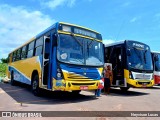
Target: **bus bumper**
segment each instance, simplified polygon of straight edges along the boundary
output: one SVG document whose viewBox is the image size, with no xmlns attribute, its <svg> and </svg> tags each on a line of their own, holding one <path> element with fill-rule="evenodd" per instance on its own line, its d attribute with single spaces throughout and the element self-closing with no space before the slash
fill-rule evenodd
<svg viewBox="0 0 160 120">
<path fill-rule="evenodd" d="M 62 81 L 61 85 L 57 86 L 55 85 L 57 84 L 53 85 L 53 89 L 52 90 L 54 91 L 59 90 L 64 91 L 68 91 L 83 90 L 94 90 L 99 89 L 99 86 L 101 86 L 100 80 L 85 81 L 80 81 L 76 80 L 78 81 L 73 80 L 75 81 L 69 80 L 62 80 Z"/>
<path fill-rule="evenodd" d="M 154 84 L 154 80 L 137 80 L 129 79 L 127 82 L 128 85 L 134 87 L 152 87 Z"/>
</svg>

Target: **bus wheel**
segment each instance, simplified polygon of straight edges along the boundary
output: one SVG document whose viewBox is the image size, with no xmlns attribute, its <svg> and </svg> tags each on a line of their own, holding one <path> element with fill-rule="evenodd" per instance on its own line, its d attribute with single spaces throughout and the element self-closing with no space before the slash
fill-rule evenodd
<svg viewBox="0 0 160 120">
<path fill-rule="evenodd" d="M 71 92 L 73 93 L 71 94 L 75 95 L 79 95 L 81 91 L 82 90 L 76 90 Z"/>
<path fill-rule="evenodd" d="M 15 84 L 14 76 L 14 72 L 12 72 L 11 75 L 11 82 L 10 82 L 13 87 Z"/>
<path fill-rule="evenodd" d="M 40 92 L 39 83 L 39 79 L 38 75 L 36 75 L 33 77 L 32 85 L 31 85 L 32 87 L 32 91 L 35 96 L 40 96 Z"/>
<path fill-rule="evenodd" d="M 120 87 L 121 91 L 125 92 L 129 90 L 128 89 L 131 87 Z"/>
</svg>

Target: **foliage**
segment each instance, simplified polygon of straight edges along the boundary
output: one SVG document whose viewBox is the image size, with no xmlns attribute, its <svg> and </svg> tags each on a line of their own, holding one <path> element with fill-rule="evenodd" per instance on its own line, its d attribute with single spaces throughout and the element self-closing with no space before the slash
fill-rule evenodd
<svg viewBox="0 0 160 120">
<path fill-rule="evenodd" d="M 1 58 L 1 62 L 3 63 L 7 63 L 8 59 L 9 58 Z"/>
<path fill-rule="evenodd" d="M 7 64 L 5 63 L 0 63 L 0 77 L 5 77 L 6 76 Z"/>
</svg>

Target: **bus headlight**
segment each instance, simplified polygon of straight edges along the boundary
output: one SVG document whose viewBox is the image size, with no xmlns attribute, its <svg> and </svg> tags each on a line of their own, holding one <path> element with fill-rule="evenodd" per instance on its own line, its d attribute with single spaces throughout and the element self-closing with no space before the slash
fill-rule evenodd
<svg viewBox="0 0 160 120">
<path fill-rule="evenodd" d="M 62 73 L 61 69 L 58 68 L 57 71 L 57 79 L 62 79 L 63 76 Z"/>
<path fill-rule="evenodd" d="M 57 78 L 61 78 L 62 76 L 62 74 L 61 73 L 57 73 Z"/>
</svg>

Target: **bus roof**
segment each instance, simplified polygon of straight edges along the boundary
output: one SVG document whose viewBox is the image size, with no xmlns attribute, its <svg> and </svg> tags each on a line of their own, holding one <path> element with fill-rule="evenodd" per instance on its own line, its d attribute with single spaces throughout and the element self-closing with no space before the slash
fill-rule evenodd
<svg viewBox="0 0 160 120">
<path fill-rule="evenodd" d="M 124 40 L 120 41 L 117 41 L 113 43 L 107 44 L 105 44 L 105 47 L 113 46 L 114 45 L 122 44 L 126 41 Z"/>
<path fill-rule="evenodd" d="M 151 53 L 156 53 L 160 54 L 160 52 L 156 51 L 151 51 Z"/>
<path fill-rule="evenodd" d="M 134 42 L 138 42 L 144 44 L 146 44 L 138 41 L 132 40 L 120 40 L 122 41 L 117 41 L 113 43 L 107 44 L 105 44 L 105 47 L 113 46 L 116 45 L 123 44 L 128 41 Z"/>
<path fill-rule="evenodd" d="M 56 26 L 58 26 L 60 24 L 68 25 L 77 27 L 85 29 L 96 33 L 101 34 L 97 32 L 88 28 L 74 24 L 72 24 L 64 22 L 57 22 L 55 23 L 46 29 L 35 36 L 30 39 L 19 47 L 15 49 L 11 52 L 9 53 L 11 53 L 24 46 L 25 45 L 26 45 L 36 39 L 40 37 L 41 36 L 54 28 L 56 28 Z"/>
<path fill-rule="evenodd" d="M 63 24 L 73 26 L 82 28 L 96 33 L 100 34 L 100 33 L 94 30 L 90 29 L 86 27 L 81 26 L 74 24 L 72 24 L 64 22 L 60 22 L 58 23 Z"/>
</svg>

